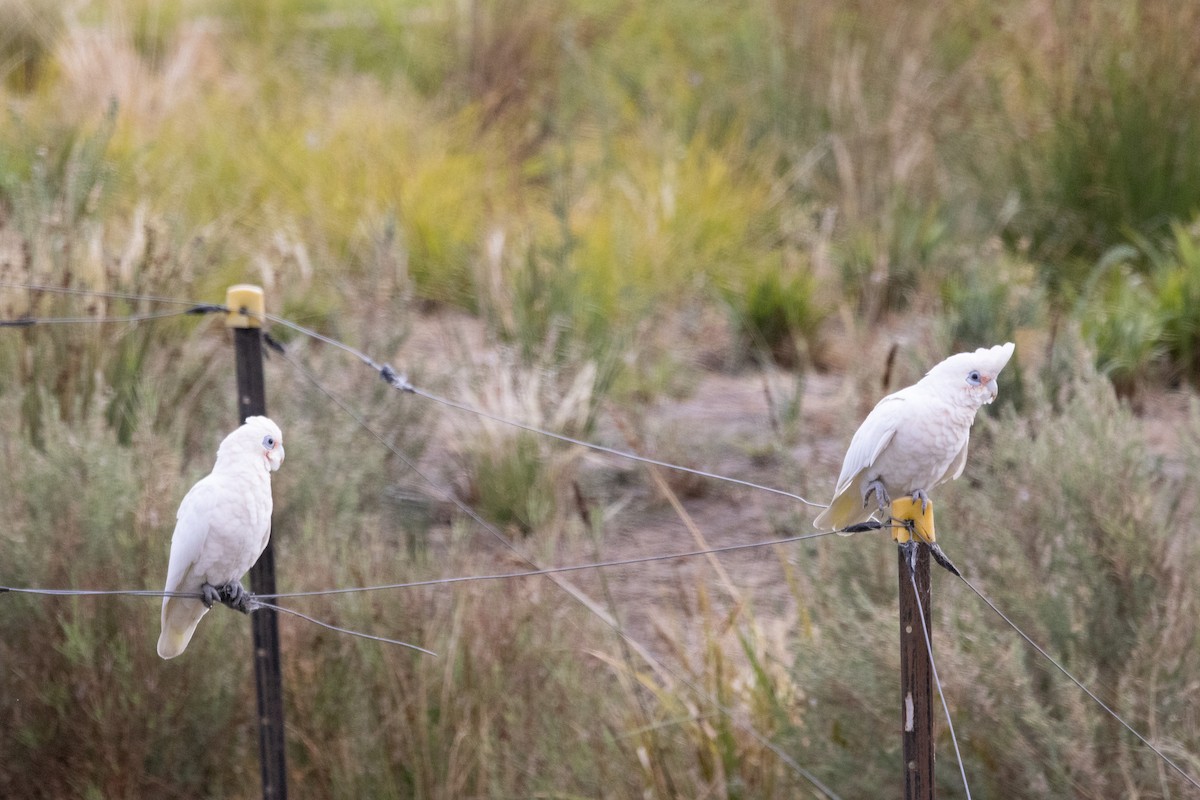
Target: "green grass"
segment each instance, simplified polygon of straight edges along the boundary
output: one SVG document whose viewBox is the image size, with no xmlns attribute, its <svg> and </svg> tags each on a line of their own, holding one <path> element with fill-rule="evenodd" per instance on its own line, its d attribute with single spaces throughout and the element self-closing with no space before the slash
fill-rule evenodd
<svg viewBox="0 0 1200 800">
<path fill-rule="evenodd" d="M 744 341 L 746 349 L 785 367 L 795 367 L 822 362 L 821 326 L 828 314 L 822 299 L 817 296 L 815 283 L 808 269 L 787 270 L 782 265 L 768 264 L 755 276 L 747 279 L 744 294 L 731 294 L 727 299 L 735 328 Z"/>
<path fill-rule="evenodd" d="M 27 93 L 35 90 L 51 66 L 53 49 L 62 33 L 64 26 L 61 4 L 48 0 L 29 2 L 22 0 L 8 0 L 0 5 L 0 16 L 5 19 L 5 29 L 0 35 L 0 79 L 8 89 L 16 93 Z"/>
<path fill-rule="evenodd" d="M 1150 234 L 1163 230 L 1170 218 L 1191 217 L 1200 207 L 1197 179 L 1200 175 L 1200 118 L 1196 113 L 1196 77 L 1200 72 L 1200 55 L 1189 32 L 1196 20 L 1194 8 L 1180 18 L 1172 4 L 1152 1 L 1132 9 L 1120 3 L 1098 3 L 1090 14 L 1081 16 L 1047 5 L 1033 28 L 1017 23 L 997 40 L 1024 54 L 1009 73 L 995 72 L 991 79 L 1015 134 L 1008 175 L 1023 205 L 1010 227 L 1011 235 L 1022 238 L 1039 260 L 1048 262 L 1048 282 L 1065 282 L 1067 291 L 1081 279 L 1070 264 L 1092 260 L 1123 239 L 1128 229 Z"/>
<path fill-rule="evenodd" d="M 715 468 L 748 452 L 794 484 L 827 485 L 812 459 L 832 434 L 817 410 L 837 385 L 879 385 L 863 355 L 894 341 L 913 352 L 985 346 L 1029 333 L 1049 344 L 1016 370 L 992 419 L 978 426 L 966 477 L 938 496 L 947 549 L 1026 629 L 1135 724 L 1197 772 L 1195 587 L 1189 519 L 1200 462 L 1196 419 L 1175 432 L 1167 465 L 1124 400 L 1152 415 L 1163 391 L 1190 393 L 1200 371 L 1200 268 L 1195 221 L 1200 199 L 1200 58 L 1191 6 L 1100 0 L 1084 13 L 1041 0 L 809 4 L 715 2 L 420 3 L 197 0 L 169 8 L 137 0 L 87 5 L 0 3 L 0 281 L 221 301 L 229 283 L 263 283 L 271 310 L 350 342 L 444 394 L 538 426 L 626 446 L 613 420 L 633 419 L 650 455 Z M 810 791 L 761 741 L 625 649 L 606 627 L 547 582 L 527 581 L 305 600 L 302 611 L 436 649 L 436 660 L 283 620 L 290 758 L 297 786 L 327 797 L 796 797 Z M 0 329 L 0 444 L 10 471 L 0 491 L 0 581 L 55 586 L 158 586 L 175 508 L 234 417 L 226 335 L 218 321 L 187 319 L 145 326 Z M 151 600 L 4 598 L 1 604 L 0 795 L 19 797 L 254 797 L 258 788 L 245 620 L 214 611 L 184 658 L 164 665 L 152 651 L 157 612 Z M 846 797 L 886 795 L 896 784 L 895 677 L 892 545 L 862 537 L 793 548 L 780 556 L 789 594 L 782 610 L 751 597 L 734 615 L 709 571 L 671 584 L 672 603 L 619 602 L 594 575 L 578 581 L 685 675 Z M 506 555 L 275 357 L 268 364 L 269 406 L 286 424 L 289 459 L 276 484 L 280 577 L 293 588 L 358 585 L 507 570 Z M 950 581 L 938 581 L 934 636 L 975 795 L 1182 797 L 1184 787 Z M 670 514 L 638 471 L 612 472 L 572 449 L 427 406 L 345 366 L 342 354 L 275 331 L 376 429 L 524 546 L 551 560 L 638 538 L 629 516 Z M 745 349 L 775 361 L 761 373 L 769 419 L 729 419 L 771 431 L 744 446 L 672 418 L 670 408 L 714 371 L 756 370 Z M 120 315 L 153 309 L 136 302 L 0 290 L 2 316 Z M 665 485 L 684 502 L 741 508 L 742 496 L 674 476 Z M 779 533 L 809 530 L 796 511 L 768 512 Z M 940 795 L 961 796 L 940 738 Z"/>
</svg>

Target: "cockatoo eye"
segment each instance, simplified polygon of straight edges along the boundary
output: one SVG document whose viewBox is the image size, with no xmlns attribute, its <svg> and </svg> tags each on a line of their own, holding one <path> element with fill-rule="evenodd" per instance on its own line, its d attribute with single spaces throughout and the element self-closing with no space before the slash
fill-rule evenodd
<svg viewBox="0 0 1200 800">
<path fill-rule="evenodd" d="M 269 434 L 263 437 L 262 444 L 266 450 L 270 450 L 274 448 L 276 444 L 276 441 L 274 437 Z"/>
<path fill-rule="evenodd" d="M 967 380 L 969 384 L 976 385 L 980 385 L 981 381 L 981 373 L 977 370 L 973 370 L 968 373 Z"/>
</svg>

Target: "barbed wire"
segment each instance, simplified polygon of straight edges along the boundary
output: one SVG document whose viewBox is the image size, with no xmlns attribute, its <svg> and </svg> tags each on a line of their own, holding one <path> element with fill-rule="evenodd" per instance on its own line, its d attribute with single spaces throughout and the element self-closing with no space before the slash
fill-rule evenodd
<svg viewBox="0 0 1200 800">
<path fill-rule="evenodd" d="M 267 601 L 273 599 L 348 593 L 487 580 L 541 576 L 549 577 L 606 622 L 650 664 L 672 675 L 676 680 L 738 724 L 831 800 L 839 800 L 837 795 L 772 741 L 738 718 L 734 711 L 660 661 L 624 631 L 616 621 L 582 599 L 578 590 L 554 578 L 559 573 L 675 559 L 790 543 L 830 535 L 832 531 L 718 548 L 547 568 L 540 567 L 470 507 L 449 492 L 445 492 L 412 461 L 281 349 L 286 359 L 363 428 L 440 493 L 533 569 L 521 572 L 444 578 L 405 583 L 265 595 L 257 599 L 259 604 L 342 633 L 434 654 L 416 645 L 336 626 Z M 405 376 L 354 347 L 279 316 L 267 314 L 263 318 L 347 352 L 380 374 L 391 387 L 451 408 L 540 435 L 607 454 L 788 497 L 819 509 L 826 506 L 785 490 L 666 462 L 560 434 L 496 415 L 415 387 Z M 178 316 L 228 312 L 227 306 L 157 296 L 1 281 L 0 287 L 185 305 L 191 308 L 172 312 L 153 312 L 122 317 L 73 317 L 0 320 L 0 327 L 25 327 L 44 324 L 135 323 Z M 1192 786 L 1200 790 L 1200 783 L 1134 728 L 1020 628 L 966 577 L 958 574 L 961 581 L 1024 640 L 1108 714 Z M 60 596 L 88 596 L 121 595 L 147 597 L 177 596 L 198 598 L 200 594 L 141 590 L 85 590 L 0 586 L 0 592 Z M 847 533 L 884 528 L 889 524 L 872 520 L 835 533 Z M 969 789 L 952 723 L 950 727 L 968 799 Z M 927 628 L 924 632 L 932 663 L 933 654 Z M 949 723 L 949 712 L 943 693 L 942 702 Z"/>
<path fill-rule="evenodd" d="M 998 608 L 985 597 L 956 570 L 951 570 L 960 578 L 1015 630 L 1070 679 L 1083 690 L 1107 713 L 1115 719 L 1181 775 L 1196 788 L 1200 788 L 1200 784 L 1171 760 L 1158 748 L 1153 745 L 1112 709 L 1101 701 L 1095 694 L 1051 657 L 1009 619 L 1000 612 Z M 495 421 L 513 425 L 531 432 L 542 434 L 561 439 L 566 437 L 489 414 L 453 401 L 447 401 L 431 396 L 419 391 L 401 375 L 397 375 L 389 365 L 380 366 L 366 355 L 347 345 L 336 343 L 342 349 L 355 355 L 381 374 L 385 381 L 399 390 L 436 400 L 451 407 L 477 414 Z M 552 574 L 542 570 L 531 560 L 522 554 L 510 542 L 491 526 L 486 523 L 476 514 L 472 512 L 471 517 L 488 529 L 509 549 L 535 568 L 534 573 Z M 965 770 L 951 721 L 950 728 L 955 750 L 967 795 L 969 800 L 970 796 Z M 885 524 L 874 520 L 864 523 L 853 526 L 838 532 L 857 532 L 864 529 L 869 529 L 877 524 L 881 528 L 890 525 L 892 520 Z M 818 505 L 809 502 L 800 496 L 763 486 L 750 484 L 755 488 L 787 495 L 810 505 Z M 311 374 L 306 372 L 310 380 L 314 381 L 325 394 L 335 400 L 343 409 L 348 411 L 347 407 L 328 390 L 321 386 Z M 628 637 L 613 620 L 608 622 L 620 636 Z M 640 457 L 618 451 L 610 451 L 617 455 L 631 457 L 635 460 L 645 460 Z M 932 646 L 927 629 L 925 635 L 932 665 Z M 678 466 L 664 463 L 660 464 L 652 459 L 644 459 L 650 463 L 654 463 L 669 468 L 678 468 Z M 944 709 L 949 721 L 949 711 L 944 695 L 941 695 Z M 333 344 L 336 340 L 317 334 L 321 340 Z M 377 439 L 386 444 L 396 452 L 394 448 L 378 434 L 374 434 Z M 364 428 L 370 429 L 357 415 L 353 415 Z M 450 496 L 457 506 L 464 507 L 457 499 Z M 272 320 L 287 325 L 281 318 L 276 318 Z M 573 442 L 586 446 L 590 446 L 586 442 Z M 822 532 L 816 535 L 825 535 L 832 532 Z M 284 356 L 291 364 L 294 360 Z M 695 472 L 687 468 L 681 468 L 685 471 Z M 942 686 L 939 679 L 939 693 Z M 924 625 L 924 618 L 922 612 L 922 625 Z M 299 329 L 303 326 L 294 326 Z"/>
<path fill-rule="evenodd" d="M 790 498 L 813 508 L 827 508 L 826 504 L 811 501 L 798 494 L 778 488 L 660 460 L 581 439 L 525 423 L 437 395 L 414 385 L 403 372 L 397 372 L 390 364 L 380 364 L 365 353 L 343 342 L 276 315 L 264 314 L 263 318 L 349 353 L 376 372 L 391 386 L 401 392 L 410 393 L 446 407 L 472 414 L 508 426 L 608 455 L 758 490 Z"/>
<path fill-rule="evenodd" d="M 747 480 L 677 464 L 566 435 L 508 418 L 438 395 L 412 384 L 404 373 L 399 373 L 390 365 L 377 362 L 364 352 L 346 343 L 283 317 L 267 313 L 258 315 L 242 310 L 246 313 L 285 327 L 346 352 L 379 374 L 389 385 L 400 391 L 413 394 L 443 406 L 482 417 L 498 423 L 612 456 L 787 497 L 813 508 L 826 508 L 826 504 L 815 502 L 793 492 Z M 0 281 L 0 288 L 19 289 L 30 291 L 187 305 L 192 308 L 171 312 L 152 312 L 122 317 L 80 317 L 42 318 L 26 317 L 0 321 L 0 327 L 25 327 L 48 324 L 131 323 L 150 321 L 178 316 L 231 312 L 227 306 L 174 298 L 102 290 Z"/>
<path fill-rule="evenodd" d="M 166 304 L 198 306 L 207 304 L 191 300 L 151 295 L 84 288 L 86 287 L 70 287 L 8 281 L 0 280 L 0 288 L 13 289 L 80 296 L 89 296 L 137 301 L 153 302 Z"/>
<path fill-rule="evenodd" d="M 679 554 L 641 557 L 616 561 L 556 568 L 542 568 L 518 550 L 498 531 L 451 494 L 447 495 L 460 509 L 467 510 L 472 518 L 490 532 L 510 550 L 536 569 L 521 573 L 512 573 L 493 577 L 519 577 L 539 575 L 552 575 L 557 573 L 584 569 L 659 561 L 683 556 Z M 1097 702 L 1102 709 L 1114 718 L 1194 786 L 1200 788 L 1198 783 L 1108 706 L 1101 701 L 1093 692 L 1067 671 L 1034 642 L 960 574 L 956 574 L 965 582 L 998 614 L 1045 657 Z M 861 523 L 839 531 L 820 532 L 769 542 L 738 545 L 694 551 L 689 551 L 688 555 L 703 555 L 792 542 L 815 538 L 832 534 L 882 529 L 891 525 L 893 521 L 885 523 L 873 520 L 867 523 Z M 948 707 L 933 659 L 932 644 L 924 619 L 923 609 L 920 614 L 925 640 L 950 732 L 965 791 L 969 800 L 971 796 L 964 765 Z M 399 389 L 423 396 L 428 396 L 417 390 L 401 376 L 396 376 L 391 367 L 386 365 L 382 367 L 356 349 L 319 334 L 321 340 L 337 346 L 355 355 L 381 373 L 385 380 Z M 307 370 L 301 367 L 306 377 L 361 425 L 396 454 L 401 456 L 409 466 L 415 466 L 391 444 L 365 424 L 361 417 L 353 413 L 343 401 L 326 388 Z M 474 576 L 465 578 L 437 579 L 409 584 L 397 584 L 375 587 L 358 587 L 340 590 L 318 590 L 312 594 L 327 594 L 393 588 L 402 588 L 409 585 L 433 585 L 472 580 L 490 580 L 493 576 Z M 814 776 L 780 750 L 776 750 L 776 746 L 750 726 L 742 726 L 755 737 L 785 759 L 790 766 L 815 786 L 832 797 L 837 797 Z M 429 397 L 452 407 L 478 414 L 484 417 L 515 426 L 536 433 L 540 433 L 561 439 L 565 437 L 476 410 L 464 405 L 430 396 Z M 655 658 L 658 664 L 674 674 L 675 678 L 701 696 L 716 704 L 725 713 L 729 712 L 714 698 L 710 697 Z M 636 644 L 613 619 L 602 617 L 622 637 Z M 641 460 L 671 468 L 675 466 L 635 456 L 634 460 Z M 787 494 L 807 503 L 802 497 L 781 491 L 755 485 L 754 487 Z M 303 596 L 308 593 L 293 593 L 286 595 L 276 595 L 276 597 Z M 300 366 L 286 354 L 284 358 L 295 366 Z M 629 457 L 630 454 L 612 450 L 614 454 Z M 418 474 L 427 481 L 431 480 L 418 470 Z M 588 446 L 586 442 L 571 442 Z M 919 608 L 921 602 L 918 594 L 917 601 Z M 391 380 L 388 375 L 390 371 L 393 376 Z M 643 652 L 643 659 L 649 654 Z M 912 588 L 916 591 L 915 580 Z M 639 646 L 639 653 L 644 649 Z M 280 318 L 272 320 L 279 322 Z"/>
<path fill-rule="evenodd" d="M 229 309 L 224 306 L 211 304 L 198 304 L 190 308 L 181 310 L 152 312 L 122 316 L 38 317 L 21 317 L 9 319 L 0 319 L 0 328 L 23 328 L 46 325 L 103 324 L 132 324 L 190 315 L 194 316 L 215 313 L 227 313 Z"/>
<path fill-rule="evenodd" d="M 656 657 L 650 650 L 628 634 L 613 616 L 605 612 L 585 594 L 572 584 L 562 579 L 555 570 L 544 569 L 534 560 L 523 552 L 480 514 L 420 469 L 414 461 L 372 427 L 341 398 L 317 379 L 313 373 L 284 351 L 282 357 L 366 432 L 383 445 L 432 488 L 435 492 L 454 505 L 518 558 L 533 568 L 532 572 L 543 574 L 610 628 L 651 666 L 670 675 L 704 702 L 717 709 L 729 719 L 770 750 L 786 765 L 830 800 L 841 800 L 840 796 L 826 785 L 813 773 L 802 766 L 778 745 L 720 701 Z"/>
</svg>

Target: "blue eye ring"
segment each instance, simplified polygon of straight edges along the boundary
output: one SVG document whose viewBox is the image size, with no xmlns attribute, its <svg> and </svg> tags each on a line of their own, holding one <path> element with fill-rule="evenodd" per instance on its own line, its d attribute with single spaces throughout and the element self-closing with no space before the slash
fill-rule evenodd
<svg viewBox="0 0 1200 800">
<path fill-rule="evenodd" d="M 980 372 L 977 370 L 973 370 L 967 374 L 967 380 L 969 384 L 975 385 L 979 385 L 982 380 Z"/>
<path fill-rule="evenodd" d="M 262 444 L 265 449 L 270 450 L 274 448 L 276 444 L 274 437 L 268 434 L 262 439 Z"/>
</svg>

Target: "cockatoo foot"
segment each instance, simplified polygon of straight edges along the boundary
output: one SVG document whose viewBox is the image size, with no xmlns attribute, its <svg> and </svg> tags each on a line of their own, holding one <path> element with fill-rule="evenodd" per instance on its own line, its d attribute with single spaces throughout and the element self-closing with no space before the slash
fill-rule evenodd
<svg viewBox="0 0 1200 800">
<path fill-rule="evenodd" d="M 914 502 L 918 500 L 921 504 L 922 515 L 925 515 L 930 500 L 924 489 L 916 489 L 911 495 Z"/>
<path fill-rule="evenodd" d="M 224 602 L 221 595 L 221 590 L 206 582 L 201 587 L 201 601 L 207 609 L 211 609 L 215 602 Z"/>
<path fill-rule="evenodd" d="M 880 510 L 886 510 L 890 507 L 891 503 L 890 497 L 884 485 L 880 480 L 876 479 L 866 484 L 863 490 L 863 508 L 867 507 L 871 495 L 874 494 Z"/>
<path fill-rule="evenodd" d="M 220 599 L 223 604 L 236 611 L 247 614 L 253 609 L 254 601 L 253 595 L 247 592 L 239 581 L 233 581 L 219 588 Z"/>
</svg>

